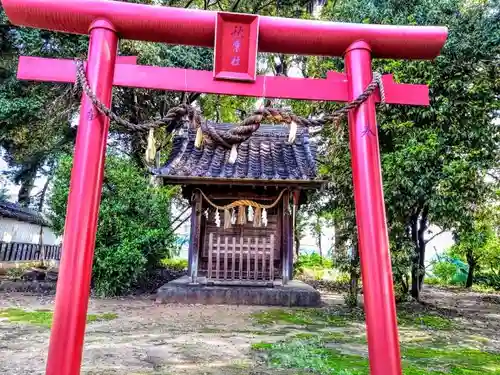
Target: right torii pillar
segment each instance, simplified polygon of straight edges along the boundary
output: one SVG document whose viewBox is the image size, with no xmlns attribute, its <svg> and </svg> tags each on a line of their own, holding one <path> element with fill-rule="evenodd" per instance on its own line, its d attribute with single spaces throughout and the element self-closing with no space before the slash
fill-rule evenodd
<svg viewBox="0 0 500 375">
<path fill-rule="evenodd" d="M 369 344 L 369 355 L 372 374 L 381 375 L 388 374 L 393 375 L 401 373 L 400 353 L 392 275 L 392 271 L 382 185 L 381 167 L 374 97 L 370 96 L 358 109 L 351 112 L 348 117 L 356 218 L 358 232 L 359 256 L 360 254 L 367 333 L 367 340 Z M 360 95 L 372 80 L 371 57 L 371 49 L 367 43 L 360 41 L 352 44 L 345 53 L 345 68 L 348 80 L 349 98 L 354 99 Z M 384 360 L 371 360 L 375 358 L 383 358 Z"/>
</svg>

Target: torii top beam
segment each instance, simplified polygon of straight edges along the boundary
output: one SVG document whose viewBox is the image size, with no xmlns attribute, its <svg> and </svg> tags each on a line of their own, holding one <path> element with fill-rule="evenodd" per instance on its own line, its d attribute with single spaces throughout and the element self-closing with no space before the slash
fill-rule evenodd
<svg viewBox="0 0 500 375">
<path fill-rule="evenodd" d="M 17 25 L 78 34 L 88 34 L 89 26 L 97 19 L 102 18 L 111 22 L 123 39 L 150 41 L 208 47 L 213 47 L 217 12 L 157 6 L 102 0 L 2 0 L 4 9 L 11 22 Z M 380 58 L 409 59 L 433 59 L 438 55 L 447 38 L 447 28 L 430 26 L 396 26 L 326 22 L 261 16 L 260 21 L 258 47 L 260 52 L 267 52 L 308 55 L 342 56 L 349 45 L 358 40 L 363 40 L 370 45 L 373 57 Z"/>
</svg>

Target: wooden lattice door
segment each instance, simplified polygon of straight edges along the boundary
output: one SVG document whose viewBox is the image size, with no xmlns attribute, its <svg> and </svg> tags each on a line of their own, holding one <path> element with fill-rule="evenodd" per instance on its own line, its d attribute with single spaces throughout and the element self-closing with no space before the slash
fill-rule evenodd
<svg viewBox="0 0 500 375">
<path fill-rule="evenodd" d="M 238 280 L 268 281 L 273 282 L 275 273 L 275 237 L 273 233 L 269 237 L 231 236 L 227 235 L 210 233 L 208 236 L 208 247 L 206 250 L 208 259 L 207 270 L 207 279 L 212 280 L 229 280 L 233 281 Z"/>
</svg>

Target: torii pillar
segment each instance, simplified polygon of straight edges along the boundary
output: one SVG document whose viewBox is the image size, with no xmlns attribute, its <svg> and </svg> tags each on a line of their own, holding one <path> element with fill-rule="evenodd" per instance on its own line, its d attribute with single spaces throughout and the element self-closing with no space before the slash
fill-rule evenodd
<svg viewBox="0 0 500 375">
<path fill-rule="evenodd" d="M 346 101 L 356 98 L 372 80 L 371 61 L 372 57 L 399 59 L 433 59 L 438 55 L 447 38 L 447 28 L 441 27 L 395 26 L 339 23 L 222 13 L 198 10 L 153 6 L 102 0 L 2 0 L 6 14 L 13 24 L 76 34 L 90 34 L 87 74 L 91 88 L 105 105 L 111 105 L 112 85 L 170 90 L 275 98 Z M 76 144 L 55 309 L 46 373 L 50 375 L 78 375 L 80 371 L 93 256 L 109 120 L 98 113 L 87 98 L 83 96 Z M 375 105 L 379 98 L 377 93 L 348 115 L 360 256 L 361 260 L 370 366 L 372 375 L 401 375 L 401 366 L 392 277 L 382 185 Z M 134 65 L 134 61 L 116 60 L 118 36 L 128 39 L 208 47 L 215 47 L 214 72 Z M 300 79 L 255 76 L 255 59 L 258 51 L 291 54 L 335 56 L 345 56 L 346 74 L 330 72 L 325 79 Z M 19 63 L 18 78 L 28 80 L 62 82 L 74 82 L 76 74 L 75 63 L 71 60 L 22 57 Z M 394 84 L 391 76 L 383 76 L 387 104 L 425 105 L 429 104 L 428 89 L 425 85 Z M 241 30 L 249 33 L 229 46 L 225 43 L 228 38 L 240 37 Z M 242 55 L 230 55 L 241 51 Z"/>
</svg>

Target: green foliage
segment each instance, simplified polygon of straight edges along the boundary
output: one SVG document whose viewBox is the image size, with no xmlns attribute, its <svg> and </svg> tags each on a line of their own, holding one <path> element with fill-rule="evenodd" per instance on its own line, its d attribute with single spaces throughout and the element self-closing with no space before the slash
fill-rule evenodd
<svg viewBox="0 0 500 375">
<path fill-rule="evenodd" d="M 439 315 L 427 313 L 425 314 L 419 314 L 411 313 L 404 311 L 400 311 L 398 314 L 398 325 L 402 326 L 406 326 L 417 327 L 421 329 L 444 330 L 442 331 L 450 330 L 456 327 L 451 319 L 447 317 Z"/>
<path fill-rule="evenodd" d="M 75 142 L 76 130 L 68 125 L 77 115 L 80 99 L 71 95 L 68 84 L 34 83 L 17 80 L 16 76 L 18 57 L 24 55 L 63 58 L 84 58 L 88 48 L 88 37 L 14 26 L 10 23 L 0 5 L 0 84 L 0 146 L 6 150 L 5 158 L 9 166 L 9 178 L 22 186 L 18 197 L 27 204 L 34 201 L 32 189 L 34 180 L 41 175 L 52 176 L 51 166 L 61 153 L 70 152 Z M 206 118 L 222 121 L 235 121 L 239 119 L 236 110 L 250 111 L 255 101 L 250 98 L 221 97 L 196 93 L 184 93 L 116 87 L 113 96 L 113 110 L 124 119 L 136 123 L 164 116 L 170 108 L 183 102 L 191 103 L 198 100 Z M 149 65 L 212 70 L 213 49 L 126 40 L 121 40 L 119 50 L 122 55 L 137 55 L 140 64 Z M 307 17 L 312 10 L 311 1 L 298 3 L 289 1 L 270 2 L 266 0 L 211 1 L 191 0 L 133 0 L 134 3 L 251 13 L 297 17 Z M 147 133 L 130 133 L 112 125 L 111 130 L 112 135 L 119 136 L 138 165 L 145 165 L 148 161 L 144 160 Z M 157 150 L 168 150 L 171 138 L 165 129 L 156 129 L 154 134 Z M 43 200 L 43 196 L 38 196 L 39 203 Z"/>
<path fill-rule="evenodd" d="M 6 270 L 6 275 L 8 278 L 15 279 L 20 279 L 23 274 L 24 274 L 25 270 L 24 268 L 18 267 L 14 267 Z"/>
<path fill-rule="evenodd" d="M 311 338 L 294 337 L 273 343 L 261 342 L 253 344 L 252 349 L 265 357 L 266 361 L 271 368 L 294 369 L 301 371 L 312 371 L 316 374 L 323 375 L 369 375 L 369 360 L 364 356 L 346 353 L 354 346 L 356 340 L 346 340 L 351 345 L 343 349 L 344 336 L 339 342 L 335 337 L 317 334 Z M 439 375 L 498 374 L 500 355 L 475 349 L 448 346 L 444 348 L 422 346 L 408 346 L 404 345 L 402 349 L 403 361 L 403 375 Z"/>
<path fill-rule="evenodd" d="M 8 308 L 4 309 L 0 309 L 0 317 L 12 322 L 27 323 L 39 326 L 50 327 L 52 326 L 53 312 L 49 310 L 44 310 L 40 309 L 32 311 L 28 311 L 18 308 Z M 118 316 L 114 313 L 104 313 L 102 314 L 87 314 L 87 322 L 89 323 L 99 321 L 115 320 Z"/>
<path fill-rule="evenodd" d="M 478 291 L 490 292 L 495 291 L 500 291 L 500 275 L 490 271 L 488 272 L 482 272 L 475 275 L 474 280 L 478 285 L 475 285 L 476 288 L 473 288 L 473 290 Z"/>
<path fill-rule="evenodd" d="M 348 355 L 336 350 L 329 349 L 324 347 L 324 343 L 318 339 L 304 340 L 296 340 L 284 341 L 270 344 L 266 343 L 259 343 L 257 350 L 268 352 L 266 358 L 270 366 L 274 368 L 297 369 L 311 371 L 316 374 L 335 375 L 350 375 L 367 374 L 368 360 L 360 356 Z"/>
<path fill-rule="evenodd" d="M 104 179 L 98 225 L 92 278 L 95 291 L 98 295 L 106 296 L 123 294 L 128 291 L 135 281 L 149 269 L 159 266 L 162 259 L 172 256 L 171 250 L 174 245 L 174 237 L 170 230 L 169 203 L 173 189 L 166 187 L 151 187 L 147 177 L 127 158 L 111 154 L 106 159 Z M 60 161 L 54 180 L 50 202 L 52 220 L 56 231 L 62 233 L 66 211 L 66 206 L 69 189 L 69 180 L 72 162 L 70 157 L 65 156 Z"/>
<path fill-rule="evenodd" d="M 252 317 L 256 323 L 267 326 L 275 324 L 283 324 L 283 323 L 308 326 L 310 328 L 314 327 L 337 326 L 345 326 L 351 322 L 358 321 L 363 318 L 358 311 L 353 310 L 348 312 L 336 311 L 331 311 L 324 309 L 319 309 L 310 308 L 306 309 L 270 309 L 252 314 Z"/>
<path fill-rule="evenodd" d="M 431 105 L 427 107 L 389 106 L 378 110 L 379 136 L 386 208 L 395 282 L 401 294 L 406 294 L 411 284 L 407 279 L 411 269 L 415 270 L 413 278 L 420 278 L 429 228 L 433 224 L 445 230 L 459 227 L 468 218 L 465 214 L 475 206 L 490 199 L 496 185 L 484 177 L 498 166 L 499 154 L 500 129 L 494 120 L 498 115 L 498 96 L 500 92 L 500 24 L 496 21 L 498 17 L 498 1 L 471 2 L 462 0 L 428 1 L 355 0 L 349 1 L 329 2 L 323 10 L 322 18 L 337 21 L 383 24 L 420 25 L 443 25 L 449 27 L 449 37 L 440 56 L 432 61 L 374 60 L 374 69 L 393 74 L 397 82 L 424 83 L 429 84 Z M 326 156 L 323 171 L 332 184 L 328 194 L 329 200 L 322 209 L 337 214 L 341 230 L 340 241 L 348 244 L 356 241 L 347 127 L 341 131 L 325 131 L 330 140 L 330 153 Z M 312 77 L 323 77 L 327 70 L 344 68 L 341 60 L 314 57 L 307 61 L 307 74 Z M 305 110 L 310 114 L 330 113 L 333 105 L 316 103 Z"/>
<path fill-rule="evenodd" d="M 325 257 L 321 257 L 318 253 L 313 253 L 309 254 L 304 254 L 300 255 L 296 263 L 295 262 L 295 267 L 299 269 L 301 268 L 320 269 L 331 269 L 333 266 L 333 262 L 329 259 Z"/>
<path fill-rule="evenodd" d="M 445 261 L 441 261 L 433 264 L 432 273 L 438 278 L 441 283 L 446 284 L 451 284 L 454 277 L 457 271 L 457 267 L 455 264 Z"/>
<path fill-rule="evenodd" d="M 175 271 L 182 271 L 187 270 L 188 266 L 188 260 L 184 259 L 176 258 L 166 258 L 161 260 L 161 265 L 166 268 Z"/>
</svg>

